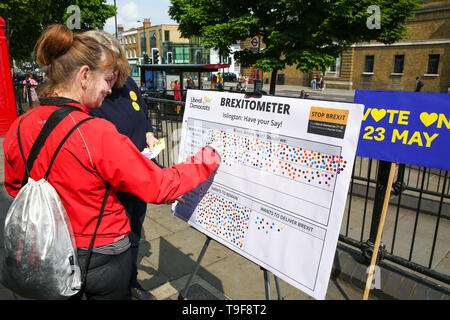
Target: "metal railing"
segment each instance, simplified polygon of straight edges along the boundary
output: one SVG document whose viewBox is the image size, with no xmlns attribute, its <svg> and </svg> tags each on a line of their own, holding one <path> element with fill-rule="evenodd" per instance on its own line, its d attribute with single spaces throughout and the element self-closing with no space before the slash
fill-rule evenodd
<svg viewBox="0 0 450 320">
<path fill-rule="evenodd" d="M 402 266 L 438 280 L 448 285 L 450 281 L 448 270 L 437 271 L 435 267 L 438 250 L 441 257 L 446 255 L 450 247 L 447 237 L 450 231 L 449 210 L 450 205 L 449 184 L 450 178 L 447 171 L 407 165 L 397 164 L 396 180 L 393 185 L 388 213 L 390 227 L 384 229 L 381 252 L 381 258 L 394 262 Z M 346 212 L 343 222 L 339 239 L 343 242 L 359 248 L 365 257 L 370 259 L 379 219 L 373 212 L 380 162 L 373 159 L 356 157 L 347 201 Z M 362 203 L 355 206 L 355 199 Z"/>
</svg>

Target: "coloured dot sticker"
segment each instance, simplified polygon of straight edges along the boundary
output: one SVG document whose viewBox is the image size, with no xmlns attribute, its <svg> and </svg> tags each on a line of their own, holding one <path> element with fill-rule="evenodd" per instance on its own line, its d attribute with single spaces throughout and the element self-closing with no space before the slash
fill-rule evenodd
<svg viewBox="0 0 450 320">
<path fill-rule="evenodd" d="M 249 219 L 251 211 L 248 207 L 237 204 L 221 196 L 209 191 L 205 195 L 197 207 L 197 212 L 195 222 L 203 228 L 225 240 L 241 248 L 243 248 L 245 238 L 248 228 Z"/>
<path fill-rule="evenodd" d="M 273 232 L 277 232 L 279 233 L 283 231 L 284 227 L 280 225 L 280 224 L 273 221 L 267 220 L 269 219 L 262 216 L 256 216 L 255 225 L 254 227 L 259 231 L 264 234 L 268 236 L 269 235 Z"/>
<path fill-rule="evenodd" d="M 224 152 L 222 156 L 222 162 L 224 166 L 230 167 L 237 164 L 245 165 L 260 170 L 267 173 L 274 174 L 293 180 L 309 184 L 326 189 L 333 188 L 336 177 L 346 169 L 347 165 L 347 161 L 340 155 L 332 155 L 303 148 L 285 145 L 252 137 L 241 136 L 237 134 L 225 132 L 221 130 L 209 129 L 207 142 L 222 141 L 224 145 Z"/>
</svg>

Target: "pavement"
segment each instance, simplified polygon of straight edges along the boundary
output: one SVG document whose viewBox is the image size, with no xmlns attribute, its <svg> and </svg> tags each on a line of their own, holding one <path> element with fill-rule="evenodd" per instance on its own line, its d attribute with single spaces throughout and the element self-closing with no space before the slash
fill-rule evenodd
<svg viewBox="0 0 450 320">
<path fill-rule="evenodd" d="M 301 86 L 297 85 L 276 85 L 275 90 L 275 95 L 279 96 L 294 97 L 299 97 L 301 91 L 304 90 L 308 95 L 308 99 L 327 100 L 347 102 L 353 102 L 355 90 L 339 89 L 331 88 L 327 88 L 323 90 L 319 89 L 314 90 L 310 87 Z M 227 90 L 232 87 L 235 87 L 237 83 L 235 82 L 225 82 L 223 87 Z M 270 90 L 270 84 L 263 84 L 263 91 L 268 93 Z M 253 90 L 253 84 L 249 84 L 247 91 L 252 92 Z M 204 88 L 209 88 L 209 83 L 204 81 Z"/>
<path fill-rule="evenodd" d="M 143 232 L 140 246 L 138 278 L 143 288 L 153 294 L 157 300 L 177 300 L 181 292 L 186 300 L 214 300 L 218 301 L 241 300 L 266 300 L 264 274 L 259 266 L 213 240 L 209 244 L 196 275 L 193 279 L 187 295 L 183 291 L 188 280 L 193 272 L 199 255 L 206 240 L 206 236 L 170 213 L 171 206 L 149 204 L 143 227 Z M 380 266 L 380 281 L 377 287 L 370 292 L 369 300 L 450 300 L 449 288 L 447 284 L 437 283 L 421 275 L 388 263 L 383 262 Z M 362 300 L 367 274 L 367 264 L 358 250 L 339 242 L 327 291 L 326 300 Z M 440 228 L 440 235 L 444 237 L 440 256 L 436 263 L 437 269 L 449 275 L 450 265 L 450 253 L 448 237 L 450 233 L 450 223 L 448 219 Z M 2 147 L 0 153 L 0 226 L 3 226 L 7 210 L 12 199 L 6 192 L 3 185 L 4 173 L 4 157 Z M 283 300 L 313 300 L 313 298 L 279 278 L 280 291 Z M 349 90 L 327 89 L 323 92 L 313 92 L 311 88 L 307 88 L 311 98 L 315 96 L 321 96 L 325 99 L 340 97 L 352 102 L 354 93 Z M 295 96 L 303 88 L 296 86 L 277 86 L 277 95 Z M 0 300 L 19 300 L 23 299 L 0 284 Z M 270 297 L 273 301 L 279 298 L 273 275 L 269 273 L 270 285 Z M 3 252 L 3 228 L 0 228 L 0 259 Z M 356 233 L 360 232 L 356 227 L 362 225 L 358 222 L 349 229 Z M 356 210 L 365 204 L 353 200 Z M 409 219 L 407 214 L 403 214 L 400 219 Z M 393 224 L 387 219 L 386 228 Z M 423 236 L 431 237 L 429 233 Z"/>
<path fill-rule="evenodd" d="M 184 291 L 185 286 L 194 269 L 198 258 L 206 240 L 206 236 L 178 218 L 170 214 L 170 205 L 157 205 L 149 204 L 143 227 L 143 233 L 140 246 L 138 279 L 143 288 L 147 290 L 158 300 L 178 300 L 180 293 L 188 300 L 265 300 L 264 274 L 260 267 L 213 240 L 209 244 L 197 273 L 192 280 L 186 296 Z M 367 267 L 355 253 L 341 245 L 336 252 L 333 270 L 329 282 L 326 300 L 362 300 L 363 296 Z M 407 295 L 404 299 L 433 300 L 449 300 L 449 295 L 409 279 L 394 270 L 382 270 L 381 278 L 384 288 Z M 314 299 L 279 278 L 280 291 L 283 300 L 312 300 Z M 0 300 L 24 300 L 11 291 L 0 284 Z M 368 300 L 398 299 L 379 290 L 372 290 Z M 270 296 L 272 300 L 279 299 L 273 275 L 269 273 L 270 285 Z M 6 206 L 2 205 L 2 215 L 0 219 L 3 225 Z M 416 290 L 415 295 L 407 293 L 413 286 Z M 402 282 L 405 289 L 401 288 Z"/>
</svg>

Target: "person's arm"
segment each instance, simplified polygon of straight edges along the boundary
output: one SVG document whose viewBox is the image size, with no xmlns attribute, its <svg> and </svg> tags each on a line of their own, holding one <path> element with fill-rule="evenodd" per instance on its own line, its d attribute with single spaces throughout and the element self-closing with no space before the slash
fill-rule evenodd
<svg viewBox="0 0 450 320">
<path fill-rule="evenodd" d="M 10 145 L 12 144 L 11 139 L 14 139 L 14 134 L 17 135 L 17 128 L 14 130 L 9 129 L 3 141 L 4 159 L 4 185 L 7 192 L 10 196 L 15 197 L 20 190 L 23 177 L 23 172 L 21 178 L 20 174 L 21 170 L 16 168 L 12 165 L 12 161 L 10 160 L 9 149 Z M 11 124 L 11 128 L 16 127 L 16 123 Z M 23 171 L 25 168 L 23 165 Z"/>
<path fill-rule="evenodd" d="M 152 161 L 143 156 L 126 136 L 119 134 L 112 125 L 105 130 L 97 131 L 92 142 L 97 146 L 94 156 L 94 164 L 102 177 L 118 190 L 131 193 L 148 203 L 164 203 L 173 200 L 190 191 L 202 183 L 218 168 L 220 161 L 218 154 L 209 147 L 205 147 L 186 161 L 168 168 L 161 169 Z M 132 170 L 129 169 L 132 163 Z"/>
<path fill-rule="evenodd" d="M 145 115 L 146 121 L 146 127 L 145 131 L 146 139 L 146 144 L 150 151 L 153 151 L 153 147 L 157 144 L 158 140 L 154 136 L 153 131 L 152 122 L 148 115 L 148 108 L 146 103 L 140 91 L 134 81 L 133 79 L 132 81 L 132 86 L 134 87 L 137 97 L 139 104 L 142 108 Z"/>
</svg>

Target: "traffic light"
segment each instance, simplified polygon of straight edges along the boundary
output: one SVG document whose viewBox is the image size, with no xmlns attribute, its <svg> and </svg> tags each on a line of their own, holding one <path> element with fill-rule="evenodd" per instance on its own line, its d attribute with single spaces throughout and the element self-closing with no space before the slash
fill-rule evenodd
<svg viewBox="0 0 450 320">
<path fill-rule="evenodd" d="M 173 62 L 173 56 L 172 52 L 167 52 L 167 64 L 172 64 Z"/>
<path fill-rule="evenodd" d="M 152 49 L 153 57 L 153 64 L 159 64 L 159 50 L 157 48 L 153 48 L 155 49 Z"/>
<path fill-rule="evenodd" d="M 144 60 L 144 64 L 149 64 L 149 57 L 145 52 L 143 55 Z"/>
<path fill-rule="evenodd" d="M 227 56 L 223 56 L 223 60 L 221 61 L 225 64 L 226 64 L 230 63 L 227 61 L 229 61 L 229 57 Z"/>
<path fill-rule="evenodd" d="M 202 62 L 202 52 L 201 50 L 197 50 L 196 53 L 196 62 L 197 64 L 201 64 Z"/>
<path fill-rule="evenodd" d="M 261 95 L 262 93 L 263 84 L 261 79 L 253 79 L 254 87 L 254 93 L 258 95 Z"/>
</svg>

